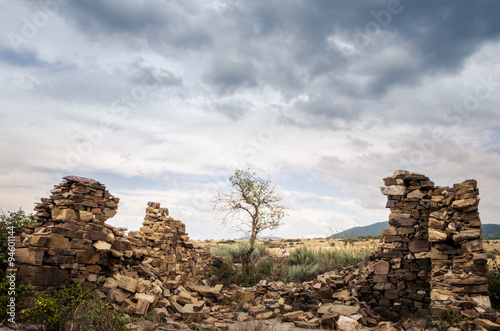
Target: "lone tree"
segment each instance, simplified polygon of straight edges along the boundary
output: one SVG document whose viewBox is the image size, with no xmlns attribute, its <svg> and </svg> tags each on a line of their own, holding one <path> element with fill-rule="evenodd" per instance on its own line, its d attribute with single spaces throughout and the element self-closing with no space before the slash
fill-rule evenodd
<svg viewBox="0 0 500 331">
<path fill-rule="evenodd" d="M 281 196 L 276 192 L 275 186 L 272 186 L 270 179 L 263 179 L 256 176 L 256 173 L 248 170 L 236 170 L 234 174 L 229 177 L 229 181 L 232 188 L 230 191 L 219 190 L 214 200 L 214 209 L 219 215 L 223 215 L 222 225 L 225 226 L 231 222 L 237 230 L 249 235 L 249 249 L 242 255 L 242 262 L 244 270 L 248 271 L 251 267 L 250 262 L 250 256 L 254 250 L 257 237 L 261 232 L 267 229 L 273 230 L 282 225 L 281 219 L 287 215 L 283 206 L 274 204 L 281 200 Z"/>
</svg>

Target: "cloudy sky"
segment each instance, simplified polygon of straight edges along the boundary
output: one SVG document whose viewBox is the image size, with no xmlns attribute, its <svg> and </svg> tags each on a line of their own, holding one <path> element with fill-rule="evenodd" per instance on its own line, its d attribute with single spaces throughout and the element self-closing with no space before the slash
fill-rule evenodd
<svg viewBox="0 0 500 331">
<path fill-rule="evenodd" d="M 236 169 L 250 168 L 263 177 L 269 176 L 280 191 L 290 215 L 273 235 L 292 238 L 325 236 L 340 230 L 387 220 L 386 199 L 380 192 L 384 177 L 401 168 L 426 174 L 438 185 L 449 185 L 473 178 L 478 180 L 481 199 L 480 208 L 482 223 L 499 223 L 500 197 L 500 60 L 500 3 L 496 1 L 433 1 L 221 0 L 120 1 L 102 0 L 5 0 L 0 3 L 0 207 L 5 211 L 23 208 L 27 211 L 67 174 L 91 177 L 105 184 L 111 193 L 121 198 L 118 214 L 109 223 L 135 230 L 140 227 L 147 201 L 156 201 L 167 207 L 174 218 L 183 220 L 192 239 L 231 238 L 242 236 L 223 227 L 210 209 L 215 190 L 226 187 L 228 176 Z"/>
</svg>

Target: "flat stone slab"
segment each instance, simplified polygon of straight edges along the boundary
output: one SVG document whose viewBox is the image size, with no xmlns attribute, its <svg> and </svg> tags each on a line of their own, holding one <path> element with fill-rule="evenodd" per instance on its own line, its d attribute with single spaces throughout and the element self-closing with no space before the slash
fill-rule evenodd
<svg viewBox="0 0 500 331">
<path fill-rule="evenodd" d="M 340 315 L 347 316 L 349 316 L 358 313 L 360 309 L 360 307 L 356 305 L 357 306 L 352 306 L 337 304 L 328 303 L 321 306 L 317 311 L 318 315 L 329 313 L 336 313 Z"/>
</svg>

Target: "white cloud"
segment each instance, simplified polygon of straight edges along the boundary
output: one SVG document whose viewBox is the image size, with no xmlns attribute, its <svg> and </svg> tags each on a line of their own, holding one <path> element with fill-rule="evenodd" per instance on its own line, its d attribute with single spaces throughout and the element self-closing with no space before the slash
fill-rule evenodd
<svg viewBox="0 0 500 331">
<path fill-rule="evenodd" d="M 147 200 L 164 202 L 174 216 L 184 221 L 195 238 L 237 236 L 226 229 L 220 230 L 213 215 L 206 211 L 211 190 L 225 180 L 234 169 L 250 167 L 263 176 L 270 175 L 280 184 L 292 214 L 279 232 L 279 236 L 318 236 L 334 223 L 343 228 L 386 219 L 385 198 L 379 191 L 383 178 L 402 166 L 426 174 L 440 186 L 477 177 L 482 198 L 480 208 L 483 221 L 496 222 L 499 155 L 498 106 L 500 99 L 500 65 L 498 61 L 500 30 L 495 12 L 482 5 L 471 8 L 466 1 L 443 2 L 429 10 L 427 2 L 405 3 L 404 8 L 387 26 L 379 28 L 365 48 L 355 44 L 356 31 L 374 18 L 368 13 L 382 9 L 379 4 L 353 0 L 349 4 L 297 2 L 177 1 L 163 4 L 134 1 L 124 7 L 104 0 L 63 4 L 53 14 L 30 1 L 8 1 L 1 4 L 0 19 L 0 150 L 1 208 L 8 210 L 22 207 L 27 210 L 66 174 L 84 174 L 105 182 L 110 179 L 109 191 L 123 197 L 116 222 L 133 228 L 140 225 Z M 13 32 L 25 39 L 15 48 L 9 39 Z M 458 13 L 441 16 L 439 22 L 430 13 Z M 43 13 L 52 15 L 42 23 Z M 115 193 L 113 186 L 122 181 Z"/>
</svg>

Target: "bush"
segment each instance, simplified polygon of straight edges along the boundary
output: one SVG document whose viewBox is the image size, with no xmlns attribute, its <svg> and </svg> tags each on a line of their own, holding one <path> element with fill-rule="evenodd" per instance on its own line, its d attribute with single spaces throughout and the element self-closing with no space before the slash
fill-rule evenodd
<svg viewBox="0 0 500 331">
<path fill-rule="evenodd" d="M 27 292 L 23 302 L 23 314 L 20 316 L 22 321 L 30 323 L 38 323 L 49 329 L 61 329 L 66 324 L 70 322 L 72 326 L 77 326 L 76 330 L 125 330 L 125 325 L 127 322 L 124 311 L 113 309 L 109 303 L 102 302 L 94 291 L 94 287 L 89 287 L 82 283 L 78 283 L 67 286 L 65 285 L 53 289 L 36 292 L 32 288 Z"/>
<path fill-rule="evenodd" d="M 23 228 L 28 224 L 33 223 L 33 221 L 30 216 L 25 214 L 23 210 L 19 209 L 18 211 L 5 213 L 1 210 L 0 219 L 0 262 L 2 263 L 2 267 L 0 273 L 0 277 L 2 280 L 5 274 L 6 264 L 4 264 L 8 257 L 8 249 L 9 237 L 18 236 L 22 233 Z"/>
<path fill-rule="evenodd" d="M 257 273 L 258 273 L 264 276 L 268 275 L 272 275 L 274 271 L 276 265 L 276 261 L 272 258 L 268 256 L 262 258 L 257 262 L 255 266 Z"/>
<path fill-rule="evenodd" d="M 295 282 L 309 280 L 315 277 L 319 274 L 336 269 L 354 265 L 368 258 L 370 254 L 370 250 L 362 250 L 354 253 L 346 250 L 320 250 L 316 251 L 305 247 L 297 247 L 291 254 L 290 252 L 289 261 L 290 265 L 287 270 L 288 274 L 288 279 Z"/>
<path fill-rule="evenodd" d="M 291 252 L 289 256 L 289 260 L 291 265 L 312 265 L 316 264 L 317 258 L 318 257 L 317 252 L 314 251 L 304 246 L 302 247 L 298 247 L 293 251 Z"/>
<path fill-rule="evenodd" d="M 494 251 L 486 251 L 487 258 L 491 260 L 495 260 L 497 253 Z"/>
<path fill-rule="evenodd" d="M 354 253 L 349 251 L 343 250 L 335 250 L 319 251 L 317 257 L 317 263 L 320 273 L 322 273 L 336 269 L 340 268 L 354 265 L 369 258 L 371 252 L 365 249 Z"/>
<path fill-rule="evenodd" d="M 80 330 L 126 330 L 126 325 L 128 322 L 128 318 L 124 312 L 125 311 L 114 309 L 109 303 L 105 303 L 95 297 L 93 300 L 88 300 L 81 303 L 76 309 L 74 313 L 74 318 L 71 325 L 77 325 Z"/>
<path fill-rule="evenodd" d="M 319 274 L 319 270 L 317 265 L 305 265 L 302 264 L 298 265 L 292 265 L 288 266 L 287 271 L 287 276 L 285 280 L 288 282 L 294 282 L 299 283 L 310 280 L 310 279 L 315 277 Z"/>
<path fill-rule="evenodd" d="M 215 275 L 216 281 L 225 285 L 236 284 L 244 286 L 250 286 L 254 285 L 264 278 L 269 278 L 272 273 L 273 266 L 269 259 L 269 247 L 262 245 L 255 245 L 255 248 L 250 257 L 250 263 L 251 269 L 247 272 L 243 272 L 241 268 L 237 268 L 234 264 L 242 263 L 243 254 L 249 250 L 249 242 L 231 246 L 219 246 L 213 249 L 212 252 L 221 259 L 214 263 L 215 269 Z"/>
<path fill-rule="evenodd" d="M 215 283 L 221 283 L 226 286 L 234 283 L 238 272 L 237 271 L 232 262 L 222 257 L 222 258 L 215 260 L 213 264 L 214 268 L 215 268 L 213 277 Z"/>
<path fill-rule="evenodd" d="M 242 263 L 242 258 L 245 253 L 249 250 L 249 242 L 244 243 L 240 243 L 236 245 L 228 246 L 218 246 L 213 249 L 212 253 L 216 254 L 215 255 L 225 259 L 231 263 Z M 256 244 L 253 252 L 250 257 L 250 265 L 254 265 L 260 258 L 269 255 L 269 250 L 268 246 Z"/>
<path fill-rule="evenodd" d="M 8 261 L 9 257 L 13 257 L 14 251 L 9 251 L 9 242 L 11 242 L 11 248 L 13 242 L 8 238 L 10 237 L 19 236 L 22 232 L 24 226 L 33 222 L 30 216 L 25 214 L 25 212 L 20 209 L 18 211 L 5 213 L 0 210 L 0 265 L 1 263 L 0 272 L 0 320 L 8 320 L 7 309 L 7 305 L 11 297 L 8 293 L 12 290 L 10 287 L 10 282 L 6 275 L 6 270 L 8 266 Z M 15 284 L 15 293 L 13 296 L 17 302 L 20 295 L 25 289 L 25 285 Z"/>
<path fill-rule="evenodd" d="M 500 310 L 500 267 L 495 261 L 493 265 L 489 268 L 488 273 L 489 290 L 489 294 L 491 301 L 492 307 L 497 310 Z"/>
</svg>

